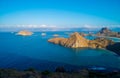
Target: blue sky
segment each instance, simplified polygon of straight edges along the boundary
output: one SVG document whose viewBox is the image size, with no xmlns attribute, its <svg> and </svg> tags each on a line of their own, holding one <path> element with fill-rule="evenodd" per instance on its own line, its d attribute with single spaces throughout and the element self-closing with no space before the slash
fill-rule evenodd
<svg viewBox="0 0 120 78">
<path fill-rule="evenodd" d="M 104 26 L 119 25 L 120 23 L 120 0 L 0 0 L 0 25 L 16 25 L 20 24 L 21 25 L 26 25 L 30 24 L 34 25 L 45 25 L 66 26 L 81 26 L 88 25 L 95 26 L 99 26 L 106 25 Z"/>
</svg>

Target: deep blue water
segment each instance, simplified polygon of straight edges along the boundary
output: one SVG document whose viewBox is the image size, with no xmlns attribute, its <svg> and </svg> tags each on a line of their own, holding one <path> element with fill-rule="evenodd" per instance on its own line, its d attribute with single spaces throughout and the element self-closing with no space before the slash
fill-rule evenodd
<svg viewBox="0 0 120 78">
<path fill-rule="evenodd" d="M 62 37 L 69 37 L 69 35 L 64 32 L 46 32 L 47 35 L 45 36 L 41 36 L 41 32 L 37 32 L 35 33 L 31 36 L 27 36 L 27 37 L 15 35 L 15 33 L 5 32 L 1 32 L 0 35 L 0 68 L 12 68 L 23 69 L 31 67 L 33 67 L 37 69 L 43 69 L 41 70 L 47 69 L 51 69 L 55 67 L 56 66 L 65 66 L 69 68 L 73 66 L 81 67 L 83 66 L 88 67 L 95 66 L 109 68 L 113 68 L 120 69 L 120 56 L 112 52 L 106 50 L 100 49 L 83 48 L 75 49 L 68 48 L 58 45 L 56 45 L 48 42 L 46 41 L 54 36 L 51 35 L 55 34 L 59 34 Z M 94 39 L 91 37 L 86 37 L 92 39 Z"/>
</svg>

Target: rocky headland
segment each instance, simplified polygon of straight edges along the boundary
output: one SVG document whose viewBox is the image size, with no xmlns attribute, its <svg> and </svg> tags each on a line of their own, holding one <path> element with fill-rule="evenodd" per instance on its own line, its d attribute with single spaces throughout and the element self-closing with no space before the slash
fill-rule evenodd
<svg viewBox="0 0 120 78">
<path fill-rule="evenodd" d="M 94 48 L 105 48 L 109 45 L 111 45 L 115 43 L 111 40 L 110 40 L 103 38 L 97 38 L 93 40 L 89 40 L 80 35 L 78 32 L 73 33 L 69 38 L 53 38 L 48 40 L 48 42 L 55 43 L 53 44 L 58 44 L 66 47 L 73 48 L 87 47 Z"/>
<path fill-rule="evenodd" d="M 25 36 L 29 36 L 33 34 L 33 33 L 27 30 L 22 30 L 24 31 L 20 31 L 16 34 L 18 35 Z"/>
</svg>

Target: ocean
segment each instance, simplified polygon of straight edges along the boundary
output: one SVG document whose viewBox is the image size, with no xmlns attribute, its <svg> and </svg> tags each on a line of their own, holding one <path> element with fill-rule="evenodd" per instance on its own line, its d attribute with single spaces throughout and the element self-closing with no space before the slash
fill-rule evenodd
<svg viewBox="0 0 120 78">
<path fill-rule="evenodd" d="M 54 37 L 52 36 L 55 34 L 59 34 L 60 37 L 64 37 L 67 38 L 69 37 L 68 33 L 73 33 L 71 32 L 67 32 L 64 31 L 60 32 L 46 32 L 46 36 L 41 36 L 41 33 L 43 32 L 33 32 L 35 33 L 31 36 L 20 36 L 15 34 L 17 33 L 5 32 L 0 32 L 0 68 L 13 68 L 23 70 L 29 68 L 33 68 L 41 70 L 52 70 L 57 67 L 62 66 L 66 67 L 68 69 L 77 69 L 83 67 L 90 68 L 99 67 L 105 69 L 120 69 L 120 56 L 116 54 L 113 52 L 103 49 L 82 48 L 74 49 L 68 48 L 58 45 L 53 44 L 48 42 L 47 40 Z M 89 37 L 85 37 L 89 39 L 94 39 L 94 37 L 87 36 Z M 120 40 L 112 39 L 115 41 L 119 41 Z"/>
</svg>

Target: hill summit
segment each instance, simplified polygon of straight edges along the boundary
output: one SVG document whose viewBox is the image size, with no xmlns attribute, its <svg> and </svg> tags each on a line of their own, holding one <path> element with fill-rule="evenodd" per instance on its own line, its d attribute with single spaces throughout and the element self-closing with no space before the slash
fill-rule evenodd
<svg viewBox="0 0 120 78">
<path fill-rule="evenodd" d="M 69 38 L 53 38 L 48 40 L 48 42 L 54 43 L 55 44 L 59 44 L 66 47 L 75 48 L 85 47 L 98 48 L 105 48 L 105 47 L 114 43 L 113 41 L 102 38 L 103 39 L 99 38 L 98 38 L 94 40 L 88 40 L 83 37 L 77 32 L 73 33 Z"/>
</svg>

